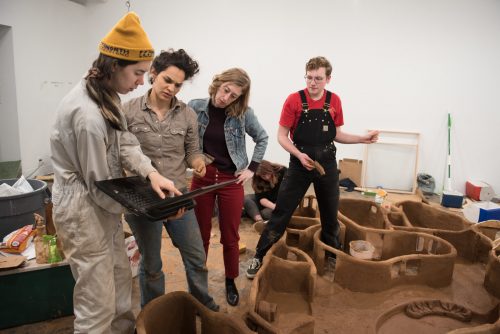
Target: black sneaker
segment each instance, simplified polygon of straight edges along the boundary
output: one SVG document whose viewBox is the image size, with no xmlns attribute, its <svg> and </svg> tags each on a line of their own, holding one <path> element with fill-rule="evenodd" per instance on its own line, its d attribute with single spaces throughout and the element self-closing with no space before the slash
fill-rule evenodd
<svg viewBox="0 0 500 334">
<path fill-rule="evenodd" d="M 250 263 L 248 267 L 246 272 L 246 276 L 250 279 L 253 279 L 256 275 L 260 268 L 262 264 L 260 259 L 253 257 L 255 258 L 252 258 Z"/>
</svg>

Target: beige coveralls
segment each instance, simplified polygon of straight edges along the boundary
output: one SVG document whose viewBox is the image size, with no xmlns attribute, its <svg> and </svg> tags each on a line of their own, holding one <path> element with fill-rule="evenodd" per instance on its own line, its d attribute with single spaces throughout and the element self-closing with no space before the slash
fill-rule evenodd
<svg viewBox="0 0 500 334">
<path fill-rule="evenodd" d="M 75 316 L 74 333 L 134 333 L 134 316 L 131 310 L 131 273 L 124 243 L 124 235 L 121 222 L 121 214 L 124 210 L 120 205 L 95 187 L 94 181 L 112 178 L 121 177 L 123 168 L 131 171 L 145 178 L 154 170 L 149 159 L 143 155 L 137 140 L 131 133 L 115 130 L 103 118 L 96 104 L 88 97 L 84 79 L 70 91 L 60 104 L 55 125 L 51 137 L 51 148 L 55 179 L 53 190 L 53 216 L 56 229 L 76 282 L 73 299 Z"/>
</svg>

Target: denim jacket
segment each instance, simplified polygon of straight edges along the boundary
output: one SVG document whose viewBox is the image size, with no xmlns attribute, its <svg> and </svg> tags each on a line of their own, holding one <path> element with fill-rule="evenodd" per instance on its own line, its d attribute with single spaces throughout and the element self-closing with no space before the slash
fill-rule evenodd
<svg viewBox="0 0 500 334">
<path fill-rule="evenodd" d="M 227 117 L 224 126 L 225 138 L 229 154 L 236 167 L 238 172 L 245 169 L 249 164 L 246 150 L 245 135 L 246 133 L 251 136 L 256 144 L 254 150 L 251 160 L 260 163 L 264 156 L 267 147 L 268 139 L 267 133 L 258 120 L 253 110 L 249 106 L 246 112 L 240 117 Z M 203 140 L 205 131 L 209 121 L 208 109 L 210 98 L 203 99 L 193 99 L 188 104 L 196 113 L 198 117 L 200 144 L 203 150 Z"/>
</svg>

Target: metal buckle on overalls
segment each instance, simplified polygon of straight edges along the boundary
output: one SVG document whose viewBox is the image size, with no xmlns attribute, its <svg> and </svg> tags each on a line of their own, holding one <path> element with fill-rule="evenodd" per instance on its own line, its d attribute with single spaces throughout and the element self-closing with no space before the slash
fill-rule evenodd
<svg viewBox="0 0 500 334">
<path fill-rule="evenodd" d="M 305 113 L 309 112 L 308 111 L 308 104 L 306 103 L 302 103 L 302 108 Z"/>
<path fill-rule="evenodd" d="M 324 108 L 324 112 L 329 112 L 330 104 L 329 103 L 325 103 L 323 110 Z"/>
</svg>

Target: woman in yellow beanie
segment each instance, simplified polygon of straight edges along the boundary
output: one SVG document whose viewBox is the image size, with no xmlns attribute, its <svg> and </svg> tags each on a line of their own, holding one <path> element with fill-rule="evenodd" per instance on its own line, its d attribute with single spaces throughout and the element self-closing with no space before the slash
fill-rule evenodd
<svg viewBox="0 0 500 334">
<path fill-rule="evenodd" d="M 126 94 L 144 83 L 143 76 L 148 70 L 155 52 L 135 13 L 127 13 L 99 44 L 100 54 L 83 80 L 65 96 L 58 109 L 56 122 L 51 137 L 51 147 L 55 178 L 53 189 L 53 215 L 58 237 L 62 240 L 64 253 L 69 263 L 76 282 L 74 290 L 74 333 L 133 333 L 135 320 L 131 308 L 131 271 L 125 249 L 124 236 L 121 220 L 122 207 L 95 187 L 94 181 L 120 177 L 124 168 L 150 180 L 152 186 L 161 198 L 165 197 L 162 189 L 181 195 L 172 182 L 159 174 L 141 150 L 135 136 L 128 132 L 118 93 Z"/>
</svg>

